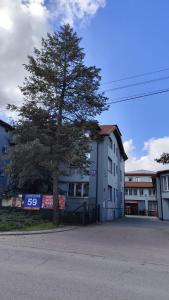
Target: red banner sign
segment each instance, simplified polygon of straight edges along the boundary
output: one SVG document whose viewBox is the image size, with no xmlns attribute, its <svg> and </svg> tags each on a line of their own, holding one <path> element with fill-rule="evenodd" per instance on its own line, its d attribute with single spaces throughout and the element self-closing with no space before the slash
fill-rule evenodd
<svg viewBox="0 0 169 300">
<path fill-rule="evenodd" d="M 42 208 L 47 209 L 53 209 L 53 196 L 51 195 L 43 195 L 42 198 Z"/>
</svg>

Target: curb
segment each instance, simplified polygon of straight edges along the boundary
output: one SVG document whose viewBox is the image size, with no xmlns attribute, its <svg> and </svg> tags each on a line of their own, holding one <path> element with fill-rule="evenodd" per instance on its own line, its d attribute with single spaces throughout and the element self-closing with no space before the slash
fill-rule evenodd
<svg viewBox="0 0 169 300">
<path fill-rule="evenodd" d="M 46 230 L 30 231 L 12 231 L 0 232 L 0 237 L 3 236 L 7 236 L 24 235 L 32 235 L 45 234 L 61 232 L 67 231 L 74 230 L 78 228 L 77 226 L 72 226 L 74 227 L 67 227 L 67 228 L 65 227 L 56 229 Z"/>
</svg>

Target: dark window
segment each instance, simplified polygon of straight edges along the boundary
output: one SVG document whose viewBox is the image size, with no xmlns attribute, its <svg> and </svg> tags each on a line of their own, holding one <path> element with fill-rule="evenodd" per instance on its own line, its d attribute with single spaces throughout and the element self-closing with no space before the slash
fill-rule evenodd
<svg viewBox="0 0 169 300">
<path fill-rule="evenodd" d="M 112 201 L 112 187 L 110 186 L 108 186 L 108 201 Z"/>
<path fill-rule="evenodd" d="M 74 183 L 69 183 L 69 188 L 68 195 L 71 197 L 75 196 L 74 195 Z"/>
<path fill-rule="evenodd" d="M 112 172 L 112 161 L 109 157 L 108 159 L 108 170 L 111 174 Z"/>
<path fill-rule="evenodd" d="M 82 197 L 82 184 L 80 183 L 76 183 L 76 189 L 75 196 L 78 197 Z"/>
<path fill-rule="evenodd" d="M 144 189 L 140 189 L 140 195 L 144 195 Z"/>
<path fill-rule="evenodd" d="M 89 183 L 84 183 L 83 186 L 83 197 L 88 197 L 89 193 Z"/>
<path fill-rule="evenodd" d="M 138 194 L 137 188 L 134 188 L 134 195 L 138 196 L 137 195 L 137 192 Z"/>
<path fill-rule="evenodd" d="M 132 195 L 132 188 L 129 188 L 129 195 Z"/>
<path fill-rule="evenodd" d="M 89 183 L 84 183 L 78 182 L 80 183 L 69 183 L 69 187 L 68 196 L 71 197 L 88 197 L 89 193 Z"/>
<path fill-rule="evenodd" d="M 2 152 L 3 154 L 7 153 L 7 147 L 5 146 L 2 147 Z"/>
<path fill-rule="evenodd" d="M 116 174 L 116 166 L 114 162 L 114 177 Z"/>
<path fill-rule="evenodd" d="M 113 143 L 111 138 L 109 136 L 108 140 L 108 144 L 111 149 L 113 148 Z"/>
<path fill-rule="evenodd" d="M 128 195 L 128 189 L 126 187 L 125 191 L 125 195 Z"/>
</svg>

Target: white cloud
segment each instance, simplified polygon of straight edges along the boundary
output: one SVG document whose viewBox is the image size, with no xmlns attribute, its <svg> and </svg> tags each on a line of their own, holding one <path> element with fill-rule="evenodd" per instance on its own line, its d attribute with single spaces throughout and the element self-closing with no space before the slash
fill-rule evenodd
<svg viewBox="0 0 169 300">
<path fill-rule="evenodd" d="M 83 21 L 87 19 L 90 17 L 94 16 L 100 7 L 104 7 L 106 4 L 106 0 L 51 0 L 52 5 L 53 9 L 53 15 L 59 17 L 62 23 L 68 23 L 72 26 L 74 24 L 75 20 L 79 20 Z"/>
<path fill-rule="evenodd" d="M 135 147 L 132 139 L 128 140 L 129 141 L 124 142 L 124 147 L 129 159 L 126 162 L 126 171 L 141 170 L 145 170 L 156 171 L 160 170 L 167 169 L 169 168 L 169 164 L 165 165 L 160 164 L 154 161 L 154 159 L 158 158 L 162 155 L 161 154 L 165 152 L 169 153 L 169 137 L 165 137 L 156 139 L 153 138 L 145 142 L 144 145 L 143 149 L 144 155 L 140 157 L 135 157 L 133 153 L 133 152 L 136 148 Z"/>
<path fill-rule="evenodd" d="M 39 46 L 41 38 L 50 30 L 49 23 L 51 17 L 53 21 L 59 20 L 60 23 L 69 22 L 73 24 L 76 19 L 83 22 L 86 17 L 94 16 L 99 8 L 105 5 L 106 0 L 50 0 L 47 7 L 45 0 L 0 0 L 0 67 L 0 113 L 6 112 L 5 108 L 8 103 L 15 104 L 20 104 L 22 100 L 22 96 L 17 86 L 22 84 L 25 74 L 22 64 L 26 62 L 27 55 L 31 53 L 34 46 Z"/>
<path fill-rule="evenodd" d="M 48 29 L 48 24 L 47 20 L 48 14 L 47 10 L 44 6 L 42 0 L 33 0 L 25 1 L 17 0 L 13 1 L 9 0 L 0 0 L 0 17 L 3 16 L 0 20 L 0 67 L 0 111 L 4 111 L 6 104 L 11 103 L 16 104 L 21 103 L 22 98 L 19 90 L 18 85 L 22 83 L 24 78 L 25 72 L 23 68 L 22 64 L 26 62 L 27 55 L 31 53 L 34 46 L 38 46 L 42 36 L 45 35 Z"/>
</svg>

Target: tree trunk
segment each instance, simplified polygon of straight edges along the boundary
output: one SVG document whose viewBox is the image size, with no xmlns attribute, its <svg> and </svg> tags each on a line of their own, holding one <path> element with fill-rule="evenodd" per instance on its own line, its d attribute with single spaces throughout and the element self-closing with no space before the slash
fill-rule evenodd
<svg viewBox="0 0 169 300">
<path fill-rule="evenodd" d="M 58 190 L 58 173 L 56 169 L 54 172 L 53 170 L 53 223 L 56 225 L 58 225 L 60 220 L 59 215 L 59 207 Z"/>
</svg>

